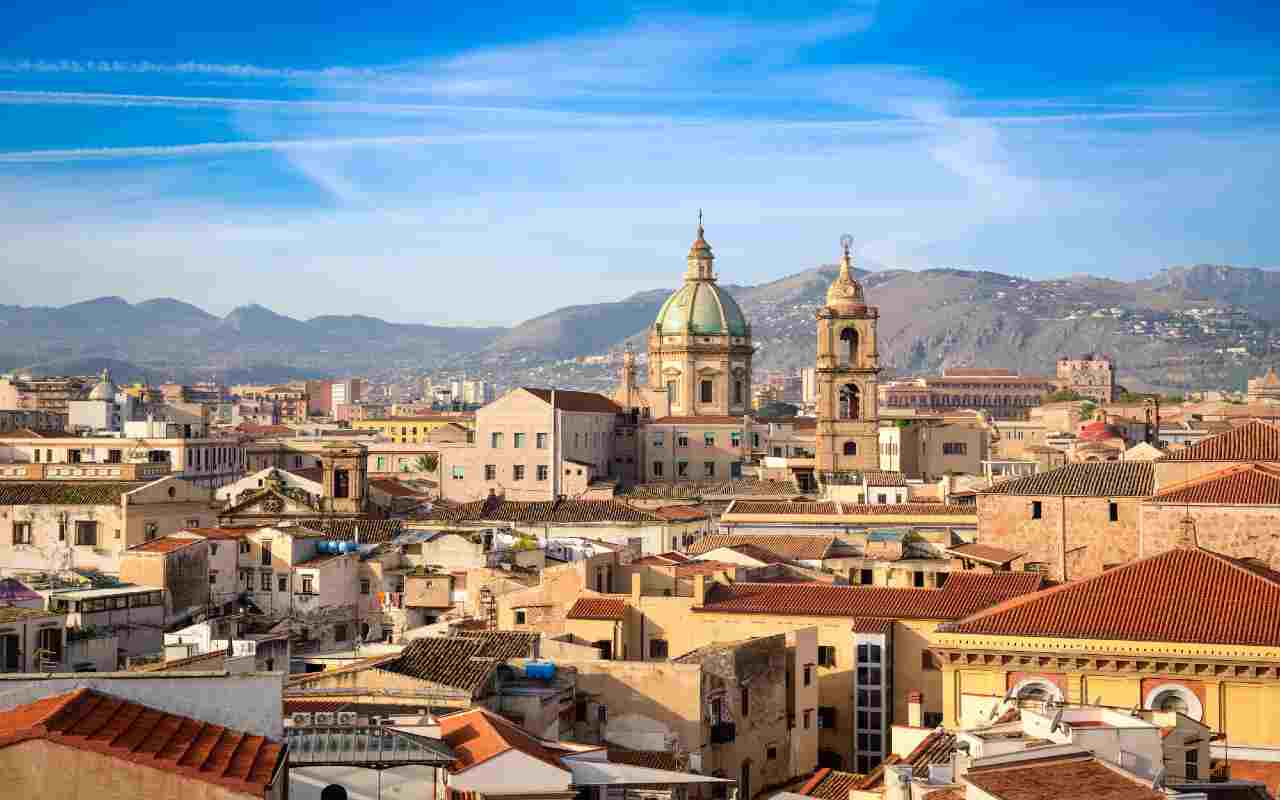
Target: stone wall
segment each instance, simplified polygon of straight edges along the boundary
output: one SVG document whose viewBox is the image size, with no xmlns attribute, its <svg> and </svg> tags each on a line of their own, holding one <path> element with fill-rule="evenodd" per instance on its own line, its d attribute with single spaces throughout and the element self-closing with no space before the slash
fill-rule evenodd
<svg viewBox="0 0 1280 800">
<path fill-rule="evenodd" d="M 1126 562 L 1138 556 L 1141 497 L 1077 497 L 983 494 L 978 496 L 978 542 L 1023 553 L 1027 564 L 1042 563 L 1048 576 L 1055 580 L 1074 580 L 1100 574 L 1105 567 Z M 1117 505 L 1118 519 L 1111 522 L 1110 511 L 1112 501 Z M 1040 502 L 1040 518 L 1034 518 L 1034 505 Z"/>
<path fill-rule="evenodd" d="M 1196 542 L 1200 547 L 1238 558 L 1259 558 L 1274 569 L 1280 569 L 1280 506 L 1191 506 L 1144 503 L 1141 507 L 1141 539 L 1140 556 L 1150 556 L 1178 547 L 1182 534 L 1182 519 L 1189 514 L 1195 521 Z"/>
</svg>

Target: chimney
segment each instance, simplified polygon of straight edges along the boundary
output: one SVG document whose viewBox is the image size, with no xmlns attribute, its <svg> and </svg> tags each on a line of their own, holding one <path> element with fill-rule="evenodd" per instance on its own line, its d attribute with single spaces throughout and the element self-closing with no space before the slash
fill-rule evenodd
<svg viewBox="0 0 1280 800">
<path fill-rule="evenodd" d="M 698 574 L 694 576 L 693 586 L 694 606 L 696 607 L 704 605 L 706 594 L 706 576 L 702 574 Z"/>
<path fill-rule="evenodd" d="M 917 691 L 908 692 L 907 700 L 908 720 L 907 724 L 910 727 L 918 728 L 923 727 L 923 696 L 921 692 Z"/>
<path fill-rule="evenodd" d="M 1195 520 L 1188 511 L 1186 515 L 1179 521 L 1179 527 L 1178 532 L 1175 538 L 1175 547 L 1178 549 L 1196 549 L 1198 545 L 1197 533 Z"/>
</svg>

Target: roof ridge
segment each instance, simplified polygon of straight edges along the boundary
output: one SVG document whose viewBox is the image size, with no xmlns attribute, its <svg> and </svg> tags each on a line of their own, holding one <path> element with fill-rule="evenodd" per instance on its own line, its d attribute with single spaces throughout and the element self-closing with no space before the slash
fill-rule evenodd
<svg viewBox="0 0 1280 800">
<path fill-rule="evenodd" d="M 1257 472 L 1269 478 L 1280 480 L 1280 469 L 1268 466 L 1268 462 L 1245 462 L 1235 464 L 1195 477 L 1172 483 L 1156 492 L 1152 498 L 1201 484 L 1230 477 L 1247 472 Z"/>
</svg>

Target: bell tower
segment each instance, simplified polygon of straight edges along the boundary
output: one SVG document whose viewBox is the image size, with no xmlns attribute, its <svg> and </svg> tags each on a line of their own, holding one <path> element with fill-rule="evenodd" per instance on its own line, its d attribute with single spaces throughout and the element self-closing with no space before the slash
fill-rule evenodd
<svg viewBox="0 0 1280 800">
<path fill-rule="evenodd" d="M 852 275 L 851 236 L 841 238 L 843 252 L 839 274 L 827 291 L 826 304 L 817 311 L 817 471 L 820 482 L 839 482 L 841 473 L 879 469 L 878 375 L 880 370 L 877 337 L 878 308 L 866 306 L 863 288 Z"/>
</svg>

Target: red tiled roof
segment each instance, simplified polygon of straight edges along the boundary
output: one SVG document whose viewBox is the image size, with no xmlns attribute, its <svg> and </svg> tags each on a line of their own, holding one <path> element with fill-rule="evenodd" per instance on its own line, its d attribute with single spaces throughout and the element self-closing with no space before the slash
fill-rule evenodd
<svg viewBox="0 0 1280 800">
<path fill-rule="evenodd" d="M 1229 505 L 1280 505 L 1280 469 L 1262 464 L 1249 463 L 1232 466 L 1192 480 L 1172 485 L 1156 493 L 1149 501 L 1155 503 Z"/>
<path fill-rule="evenodd" d="M 700 574 L 709 575 L 724 572 L 733 572 L 741 565 L 713 560 L 696 560 L 673 566 L 674 574 L 679 577 L 687 577 Z"/>
<path fill-rule="evenodd" d="M 1123 462 L 1092 462 L 1069 464 L 1044 472 L 1005 481 L 979 493 L 984 495 L 1001 494 L 1024 496 L 1086 496 L 1093 497 L 1148 496 L 1154 491 L 1154 468 L 1152 462 L 1142 461 Z"/>
<path fill-rule="evenodd" d="M 796 497 L 802 494 L 792 482 L 745 478 L 719 481 L 686 481 L 656 482 L 637 484 L 624 489 L 619 493 L 624 496 L 637 499 L 675 499 L 698 500 L 709 497 Z"/>
<path fill-rule="evenodd" d="M 0 506 L 23 505 L 119 505 L 123 494 L 147 485 L 147 481 L 83 481 L 38 480 L 34 481 L 0 481 Z"/>
<path fill-rule="evenodd" d="M 797 791 L 798 794 L 825 800 L 848 800 L 851 789 L 855 788 L 865 777 L 864 775 L 834 770 L 827 768 L 821 768 L 815 772 L 811 779 Z"/>
<path fill-rule="evenodd" d="M 739 545 L 754 545 L 784 558 L 803 560 L 819 560 L 827 557 L 835 542 L 835 537 L 830 535 L 743 534 L 712 534 L 701 539 L 693 544 L 688 551 L 690 555 L 700 555 L 722 547 L 733 547 Z"/>
<path fill-rule="evenodd" d="M 886 634 L 891 633 L 894 623 L 894 619 L 874 618 L 860 618 L 855 620 L 852 627 L 852 631 L 856 633 L 877 634 Z"/>
<path fill-rule="evenodd" d="M 204 540 L 200 538 L 181 538 L 170 536 L 166 536 L 150 540 L 128 548 L 126 552 L 141 552 L 168 553 L 191 546 Z"/>
<path fill-rule="evenodd" d="M 699 506 L 665 506 L 653 509 L 651 513 L 670 521 L 692 521 L 710 518 L 710 513 L 705 509 Z"/>
<path fill-rule="evenodd" d="M 741 416 L 723 415 L 708 415 L 706 416 L 669 416 L 656 419 L 648 424 L 671 424 L 697 426 L 716 426 L 731 425 L 742 428 L 745 420 Z"/>
<path fill-rule="evenodd" d="M 727 547 L 731 550 L 768 565 L 777 564 L 791 564 L 796 563 L 764 547 L 751 543 L 744 543 Z"/>
<path fill-rule="evenodd" d="M 609 762 L 677 772 L 686 772 L 687 770 L 675 753 L 667 751 L 637 750 L 632 750 L 618 746 L 608 746 L 607 755 Z"/>
<path fill-rule="evenodd" d="M 448 715 L 440 719 L 441 738 L 455 753 L 456 758 L 448 771 L 457 774 L 509 751 L 517 750 L 554 767 L 567 771 L 555 752 L 548 746 L 505 719 L 485 709 L 477 708 Z"/>
<path fill-rule="evenodd" d="M 388 479 L 373 479 L 368 482 L 370 489 L 374 489 L 394 497 L 409 497 L 422 496 L 422 493 L 411 488 L 396 480 Z"/>
<path fill-rule="evenodd" d="M 581 523 L 586 522 L 635 522 L 664 523 L 664 519 L 656 514 L 611 500 L 508 501 L 503 499 L 491 498 L 450 506 L 438 504 L 422 519 L 430 521 L 459 522 L 468 521 Z"/>
<path fill-rule="evenodd" d="M 1025 554 L 985 544 L 974 543 L 972 544 L 964 544 L 948 548 L 947 552 L 964 558 L 989 564 L 1001 565 L 1008 564 Z"/>
<path fill-rule="evenodd" d="M 567 615 L 567 619 L 598 620 L 625 620 L 628 606 L 627 600 L 620 598 L 594 597 L 582 597 L 577 600 Z"/>
<path fill-rule="evenodd" d="M 727 511 L 728 514 L 806 515 L 836 515 L 840 513 L 839 505 L 834 502 L 789 502 L 743 501 L 739 500 L 734 502 Z"/>
<path fill-rule="evenodd" d="M 247 526 L 245 527 L 217 527 L 203 528 L 193 527 L 181 528 L 183 532 L 193 533 L 210 540 L 235 540 L 242 539 L 248 534 L 261 529 L 261 526 Z"/>
<path fill-rule="evenodd" d="M 599 393 L 554 389 L 555 408 L 572 412 L 581 412 L 619 414 L 623 411 L 614 401 Z M 552 389 L 521 387 L 544 402 L 550 404 L 552 399 Z"/>
<path fill-rule="evenodd" d="M 1280 462 L 1280 430 L 1274 426 L 1260 421 L 1255 421 L 1225 433 L 1204 439 L 1179 451 L 1168 453 L 1157 460 L 1162 462 L 1175 461 L 1257 461 Z"/>
<path fill-rule="evenodd" d="M 1280 646 L 1280 573 L 1198 548 L 1173 550 L 1116 567 L 1091 578 L 1057 586 L 1035 594 L 1019 597 L 940 629 L 950 633 L 991 635 L 1270 646 Z"/>
<path fill-rule="evenodd" d="M 280 770 L 285 752 L 283 744 L 263 737 L 172 714 L 109 695 L 83 688 L 50 697 L 0 713 L 0 748 L 39 737 L 63 746 L 91 751 L 239 792 L 265 797 Z"/>
<path fill-rule="evenodd" d="M 1044 584 L 1037 573 L 1001 573 L 987 574 L 960 572 L 952 574 L 941 589 L 844 586 L 821 584 L 801 584 L 741 583 L 712 586 L 704 605 L 693 609 L 698 612 L 775 614 L 805 616 L 901 619 L 957 620 L 998 603 L 1035 591 Z"/>
<path fill-rule="evenodd" d="M 1152 789 L 1149 782 L 1136 780 L 1106 766 L 1091 756 L 1073 756 L 1049 760 L 1038 759 L 980 768 L 970 768 L 962 780 L 1000 800 L 1167 800 L 1166 793 Z"/>
<path fill-rule="evenodd" d="M 899 504 L 882 504 L 827 502 L 767 502 L 738 500 L 726 511 L 726 516 L 754 514 L 769 515 L 785 515 L 858 516 L 866 515 L 877 516 L 975 516 L 977 512 L 975 505 L 946 504 L 935 502 L 922 502 Z"/>
</svg>

